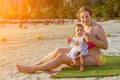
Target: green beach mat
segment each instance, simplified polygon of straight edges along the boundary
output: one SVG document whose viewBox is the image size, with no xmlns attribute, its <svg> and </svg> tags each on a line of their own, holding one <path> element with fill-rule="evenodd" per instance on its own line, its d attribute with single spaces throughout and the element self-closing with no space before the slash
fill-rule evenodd
<svg viewBox="0 0 120 80">
<path fill-rule="evenodd" d="M 120 56 L 102 56 L 101 59 L 100 64 L 102 65 L 99 67 L 87 67 L 86 66 L 85 71 L 81 72 L 79 68 L 71 67 L 64 68 L 63 70 L 56 74 L 54 74 L 50 77 L 57 78 L 78 78 L 93 77 L 100 77 L 111 76 L 115 76 L 120 75 Z"/>
</svg>

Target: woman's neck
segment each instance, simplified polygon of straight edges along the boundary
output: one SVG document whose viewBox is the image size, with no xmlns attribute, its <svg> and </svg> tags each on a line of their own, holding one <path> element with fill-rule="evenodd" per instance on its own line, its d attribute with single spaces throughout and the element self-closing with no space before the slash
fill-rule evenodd
<svg viewBox="0 0 120 80">
<path fill-rule="evenodd" d="M 91 27 L 93 23 L 92 20 L 90 23 L 85 26 L 87 27 Z"/>
<path fill-rule="evenodd" d="M 93 23 L 92 21 L 90 24 L 84 25 L 84 29 L 88 30 L 88 29 L 92 27 Z"/>
</svg>

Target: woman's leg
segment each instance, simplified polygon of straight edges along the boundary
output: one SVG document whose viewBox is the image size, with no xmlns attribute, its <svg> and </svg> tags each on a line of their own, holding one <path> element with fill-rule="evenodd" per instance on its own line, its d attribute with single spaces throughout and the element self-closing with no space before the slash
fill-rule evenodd
<svg viewBox="0 0 120 80">
<path fill-rule="evenodd" d="M 95 56 L 94 57 L 92 55 L 88 55 L 88 56 L 83 56 L 83 59 L 81 59 L 81 57 L 80 56 L 76 58 L 76 64 L 74 64 L 73 66 L 80 67 L 82 64 L 85 68 L 87 65 L 88 67 L 93 67 L 93 66 L 100 66 L 98 65 L 99 62 L 98 61 L 99 61 L 99 59 L 97 59 Z M 81 64 L 81 62 L 84 62 Z M 82 61 L 81 61 L 82 60 Z"/>
<path fill-rule="evenodd" d="M 62 64 L 64 64 L 71 65 L 72 61 L 71 57 L 70 59 L 66 54 L 59 54 L 59 55 L 52 59 L 53 60 L 47 61 L 47 62 L 37 66 L 33 66 L 29 67 L 18 65 L 16 66 L 19 72 L 26 73 L 30 73 L 38 71 L 48 71 L 57 67 Z"/>
<path fill-rule="evenodd" d="M 57 55 L 67 53 L 70 51 L 70 48 L 59 48 L 55 50 L 46 56 L 42 59 L 36 64 L 34 65 L 39 65 L 44 63 L 56 57 Z"/>
<path fill-rule="evenodd" d="M 89 56 L 85 56 L 84 59 L 84 66 L 93 67 L 94 66 L 98 66 L 97 62 L 95 61 L 100 59 L 96 59 L 98 58 L 91 56 L 93 55 L 87 55 Z"/>
<path fill-rule="evenodd" d="M 47 71 L 57 67 L 62 64 L 64 64 L 71 65 L 72 61 L 71 57 L 70 59 L 66 54 L 60 54 L 58 55 L 54 58 L 40 65 L 28 67 L 19 65 L 16 66 L 18 70 L 19 71 L 23 73 L 30 73 L 38 71 L 46 71 L 47 69 Z M 97 66 L 95 59 L 91 56 L 85 56 L 84 59 L 84 65 L 87 66 Z M 80 60 L 80 58 L 76 58 L 79 59 L 79 60 L 75 60 L 78 62 L 73 66 L 78 66 L 78 68 L 81 64 L 79 62 Z"/>
</svg>

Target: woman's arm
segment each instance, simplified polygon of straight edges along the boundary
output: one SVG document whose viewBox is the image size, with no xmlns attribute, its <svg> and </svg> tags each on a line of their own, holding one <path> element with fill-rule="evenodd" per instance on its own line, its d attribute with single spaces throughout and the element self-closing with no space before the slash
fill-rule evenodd
<svg viewBox="0 0 120 80">
<path fill-rule="evenodd" d="M 96 24 L 95 29 L 94 28 L 95 36 L 97 37 L 93 37 L 92 35 L 91 39 L 92 37 L 91 41 L 98 47 L 106 50 L 108 47 L 108 43 L 106 38 L 105 33 L 103 29 L 100 25 Z"/>
</svg>

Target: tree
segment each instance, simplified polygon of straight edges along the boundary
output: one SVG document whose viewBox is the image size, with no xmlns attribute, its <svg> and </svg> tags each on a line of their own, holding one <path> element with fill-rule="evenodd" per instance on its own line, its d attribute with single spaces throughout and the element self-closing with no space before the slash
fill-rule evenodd
<svg viewBox="0 0 120 80">
<path fill-rule="evenodd" d="M 104 17 L 108 19 L 111 19 L 119 17 L 120 10 L 120 6 L 118 5 L 120 5 L 120 1 L 118 0 L 107 0 L 105 4 L 105 8 L 106 8 L 104 11 Z"/>
<path fill-rule="evenodd" d="M 95 20 L 96 18 L 99 22 L 100 20 L 103 16 L 104 4 L 106 4 L 102 1 L 104 0 L 96 0 L 92 3 L 92 7 L 94 11 L 94 15 L 93 16 Z"/>
</svg>

